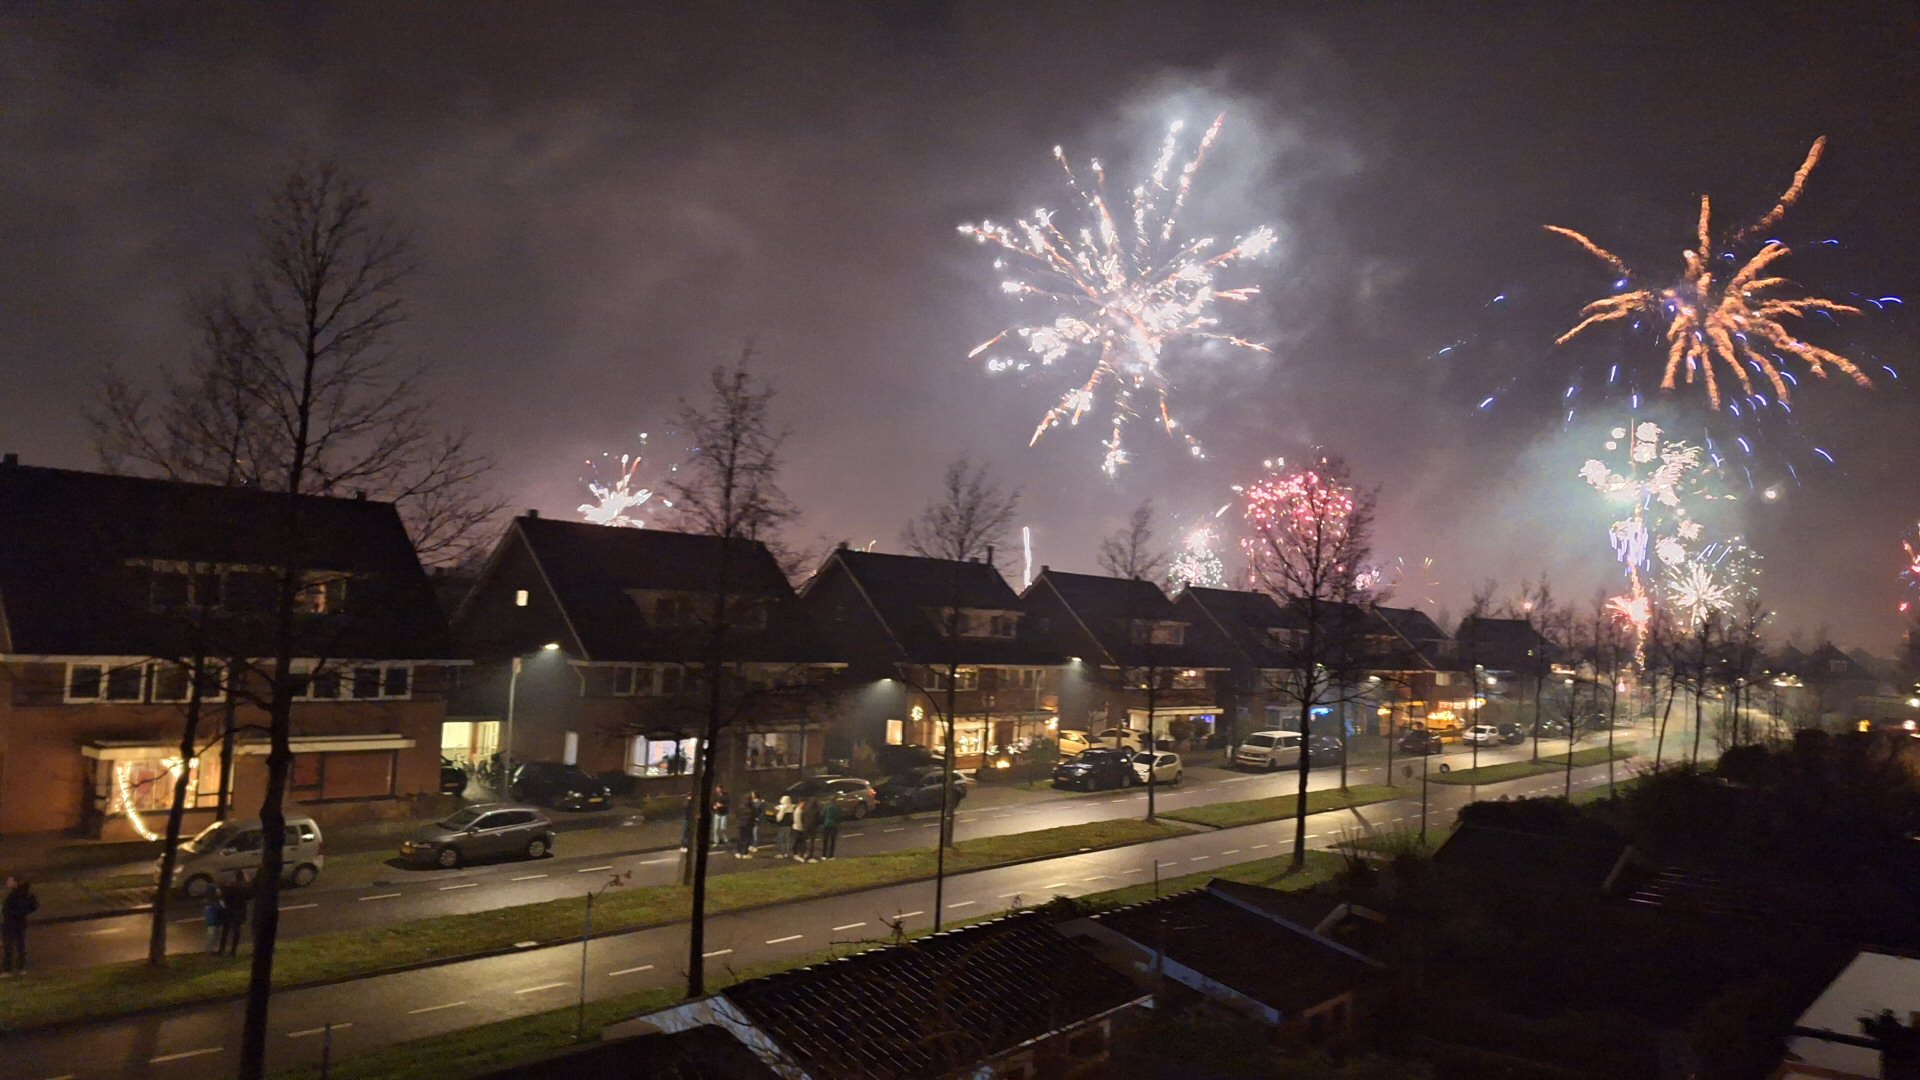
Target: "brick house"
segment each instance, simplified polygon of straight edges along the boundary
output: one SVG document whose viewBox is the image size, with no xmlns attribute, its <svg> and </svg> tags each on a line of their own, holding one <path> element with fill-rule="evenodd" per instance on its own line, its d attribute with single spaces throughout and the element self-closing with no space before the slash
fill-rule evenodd
<svg viewBox="0 0 1920 1080">
<path fill-rule="evenodd" d="M 118 839 L 149 835 L 171 803 L 173 779 L 183 767 L 190 772 L 188 829 L 217 815 L 225 780 L 235 814 L 250 814 L 265 790 L 265 701 L 278 577 L 285 563 L 284 496 L 262 491 L 22 466 L 10 456 L 0 466 L 0 833 L 69 832 Z M 302 497 L 298 560 L 305 579 L 296 626 L 297 699 L 292 708 L 294 762 L 289 807 L 327 822 L 407 815 L 418 798 L 437 794 L 439 734 L 455 659 L 444 618 L 394 506 L 365 500 Z M 179 760 L 192 670 L 204 672 L 197 756 Z"/>
<path fill-rule="evenodd" d="M 948 668 L 954 667 L 953 705 L 956 761 L 961 768 L 976 768 L 991 750 L 1018 748 L 1034 737 L 1050 735 L 1060 724 L 1064 654 L 1033 631 L 1019 598 L 992 564 L 856 551 L 843 547 L 832 553 L 803 588 L 802 597 L 816 624 L 848 664 L 848 679 L 857 689 L 848 698 L 841 755 L 860 761 L 890 745 L 944 749 Z"/>
<path fill-rule="evenodd" d="M 689 773 L 707 713 L 698 675 L 708 660 L 714 582 L 723 540 L 712 536 L 551 520 L 532 513 L 514 519 L 453 616 L 453 638 L 476 665 L 454 703 L 445 740 L 449 755 L 476 762 L 490 758 L 504 742 L 511 698 L 513 761 L 565 761 L 593 772 L 666 780 Z M 769 782 L 823 760 L 824 711 L 759 689 L 823 685 L 842 667 L 814 628 L 771 552 L 758 541 L 734 540 L 729 557 L 729 740 L 718 752 L 722 776 L 769 770 Z"/>
</svg>

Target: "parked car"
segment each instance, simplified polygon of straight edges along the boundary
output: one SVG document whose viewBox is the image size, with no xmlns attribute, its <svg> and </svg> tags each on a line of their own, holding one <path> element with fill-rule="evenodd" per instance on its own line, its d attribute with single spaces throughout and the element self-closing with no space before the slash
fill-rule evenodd
<svg viewBox="0 0 1920 1080">
<path fill-rule="evenodd" d="M 1087 732 L 1069 729 L 1057 731 L 1056 741 L 1059 753 L 1062 757 L 1076 756 L 1093 745 Z"/>
<path fill-rule="evenodd" d="M 263 833 L 259 818 L 212 823 L 177 848 L 174 880 L 190 897 L 201 898 L 215 885 L 230 882 L 237 873 L 255 874 L 260 869 Z M 316 879 L 325 863 L 324 839 L 316 821 L 310 817 L 288 816 L 285 821 L 286 840 L 283 858 L 283 873 L 294 886 L 306 886 Z"/>
<path fill-rule="evenodd" d="M 402 861 L 451 869 L 473 861 L 521 856 L 532 860 L 546 856 L 554 849 L 553 822 L 537 808 L 498 803 L 469 806 L 437 823 L 422 828 L 401 843 L 399 853 Z"/>
<path fill-rule="evenodd" d="M 1518 723 L 1504 723 L 1497 726 L 1501 742 L 1510 745 L 1517 745 L 1526 741 L 1528 737 L 1528 730 Z"/>
<path fill-rule="evenodd" d="M 1250 733 L 1234 751 L 1232 762 L 1236 767 L 1257 768 L 1272 770 L 1298 764 L 1302 736 L 1296 731 L 1270 730 Z"/>
<path fill-rule="evenodd" d="M 1117 749 L 1128 749 L 1137 753 L 1146 751 L 1147 745 L 1147 737 L 1144 731 L 1127 728 L 1111 727 L 1100 731 L 1091 736 L 1091 743 L 1096 746 Z"/>
<path fill-rule="evenodd" d="M 1397 748 L 1403 753 L 1427 755 L 1442 752 L 1444 744 L 1441 736 L 1436 733 L 1422 729 L 1411 729 L 1404 732 L 1397 740 Z"/>
<path fill-rule="evenodd" d="M 944 791 L 942 779 L 944 770 L 938 767 L 923 767 L 900 773 L 885 780 L 875 789 L 878 807 L 898 813 L 907 813 L 925 810 L 937 810 L 941 807 Z M 974 780 L 955 770 L 952 775 L 951 786 L 953 800 L 956 805 L 966 797 Z"/>
<path fill-rule="evenodd" d="M 1154 754 L 1137 754 L 1131 762 L 1139 784 L 1148 783 L 1150 770 L 1154 784 L 1180 784 L 1183 777 L 1183 765 L 1179 754 L 1167 751 L 1160 751 Z"/>
<path fill-rule="evenodd" d="M 439 793 L 447 795 L 461 795 L 465 790 L 469 781 L 468 773 L 463 766 L 443 757 L 440 761 L 440 770 Z"/>
<path fill-rule="evenodd" d="M 1338 737 L 1324 734 L 1315 734 L 1308 741 L 1309 767 L 1336 766 L 1341 764 L 1346 754 L 1346 747 Z"/>
<path fill-rule="evenodd" d="M 1130 749 L 1095 747 L 1057 765 L 1052 773 L 1052 785 L 1057 788 L 1073 788 L 1090 791 L 1131 786 L 1139 780 L 1132 766 L 1134 754 Z"/>
<path fill-rule="evenodd" d="M 1494 745 L 1500 743 L 1503 738 L 1500 728 L 1493 725 L 1476 725 L 1466 729 L 1462 736 L 1462 741 L 1471 745 Z"/>
<path fill-rule="evenodd" d="M 558 809 L 583 810 L 603 808 L 611 795 L 606 785 L 577 766 L 554 762 L 526 762 L 515 767 L 512 785 L 512 794 L 514 798 Z"/>
<path fill-rule="evenodd" d="M 878 797 L 875 788 L 866 779 L 832 776 L 820 776 L 796 782 L 783 792 L 797 804 L 815 797 L 835 799 L 839 804 L 843 815 L 856 820 L 863 819 L 878 806 Z M 768 801 L 766 816 L 768 820 L 773 820 L 773 809 L 777 802 L 777 798 Z"/>
</svg>

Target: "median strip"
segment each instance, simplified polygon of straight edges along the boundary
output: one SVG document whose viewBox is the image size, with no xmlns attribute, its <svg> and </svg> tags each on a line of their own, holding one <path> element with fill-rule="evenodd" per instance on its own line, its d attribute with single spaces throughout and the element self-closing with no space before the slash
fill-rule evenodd
<svg viewBox="0 0 1920 1080">
<path fill-rule="evenodd" d="M 1161 817 L 1216 828 L 1229 828 L 1293 818 L 1298 807 L 1297 793 L 1258 799 L 1226 802 L 1162 812 Z M 1356 785 L 1345 791 L 1332 788 L 1309 791 L 1306 799 L 1308 815 L 1353 808 L 1403 797 L 1406 793 L 1401 789 L 1385 785 Z"/>
<path fill-rule="evenodd" d="M 1429 771 L 1428 778 L 1433 783 L 1452 785 L 1490 784 L 1532 777 L 1563 773 L 1567 768 L 1568 754 L 1544 756 L 1540 761 L 1507 762 L 1466 769 L 1452 769 L 1447 772 Z M 1575 768 L 1607 763 L 1610 755 L 1609 748 L 1602 746 L 1572 752 L 1572 764 Z M 1620 743 L 1611 749 L 1611 760 L 1627 760 L 1635 754 L 1633 744 Z M 1528 790 L 1530 791 L 1552 791 L 1552 785 Z"/>
</svg>

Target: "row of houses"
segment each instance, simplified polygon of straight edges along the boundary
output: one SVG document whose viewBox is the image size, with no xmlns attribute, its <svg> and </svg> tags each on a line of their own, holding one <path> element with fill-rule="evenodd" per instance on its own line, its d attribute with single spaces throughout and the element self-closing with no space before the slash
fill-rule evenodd
<svg viewBox="0 0 1920 1080">
<path fill-rule="evenodd" d="M 716 749 L 723 772 L 767 788 L 829 760 L 878 768 L 892 747 L 944 748 L 950 718 L 956 754 L 968 768 L 1047 744 L 1061 731 L 1148 726 L 1206 744 L 1265 726 L 1297 726 L 1297 709 L 1276 692 L 1299 623 L 1262 593 L 1195 588 L 1170 597 L 1154 584 L 1045 569 L 1019 592 L 990 564 L 837 549 L 796 590 L 764 544 L 696 535 L 518 516 L 454 603 L 438 598 L 393 506 L 361 499 L 301 498 L 292 801 L 326 822 L 412 814 L 437 793 L 443 761 L 484 768 L 508 745 L 512 761 L 559 761 L 671 791 L 694 759 L 707 702 L 692 691 L 711 654 L 715 574 L 727 573 L 728 741 Z M 23 466 L 10 456 L 0 466 L 0 834 L 70 831 L 111 838 L 150 834 L 183 770 L 189 779 L 189 828 L 227 807 L 256 805 L 264 785 L 264 689 L 280 566 L 287 550 L 283 497 L 257 491 Z M 1378 676 L 1374 696 L 1325 718 L 1359 732 L 1466 713 L 1471 693 L 1459 643 L 1415 609 L 1382 609 L 1367 616 Z M 182 718 L 198 671 L 202 721 L 192 755 L 181 754 Z M 1489 619 L 1475 662 L 1487 661 L 1513 627 Z"/>
</svg>

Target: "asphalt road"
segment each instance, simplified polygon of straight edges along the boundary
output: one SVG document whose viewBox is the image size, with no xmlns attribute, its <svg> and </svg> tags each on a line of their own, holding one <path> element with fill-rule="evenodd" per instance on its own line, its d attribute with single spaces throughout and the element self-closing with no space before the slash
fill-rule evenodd
<svg viewBox="0 0 1920 1080">
<path fill-rule="evenodd" d="M 333 1024 L 334 1053 L 344 1055 L 564 1006 L 579 999 L 582 950 L 577 942 L 274 996 L 270 1060 L 275 1067 L 319 1059 L 324 1025 Z M 230 1074 L 239 1040 L 242 1009 L 232 1002 L 8 1038 L 0 1074 L 21 1078 L 202 1077 Z M 957 920 L 987 915 L 1055 895 L 1077 895 L 1286 853 L 1295 823 L 1282 821 L 1170 838 L 1145 844 L 957 875 L 946 882 L 947 916 Z M 710 973 L 835 946 L 886 941 L 892 921 L 916 930 L 931 924 L 932 883 L 920 882 L 715 917 L 709 921 L 707 962 Z M 586 994 L 593 999 L 684 981 L 686 928 L 678 925 L 596 939 L 587 953 Z M 1421 814 L 1417 782 L 1403 799 L 1308 818 L 1309 845 L 1324 848 L 1355 831 L 1417 828 Z M 1066 814 L 1137 814 L 1143 796 L 1131 793 L 1044 807 L 1006 828 L 1035 828 L 1026 818 Z M 1467 786 L 1433 785 L 1427 812 L 1437 827 L 1475 794 Z M 1561 790 L 1560 776 L 1542 776 L 1480 787 L 1480 794 L 1547 794 Z M 1249 776 L 1222 778 L 1214 787 L 1214 798 L 1266 795 L 1268 780 Z M 1606 765 L 1576 769 L 1577 788 L 1606 783 Z"/>
<path fill-rule="evenodd" d="M 623 856 L 567 857 L 565 832 L 556 837 L 557 855 L 534 861 L 513 861 L 450 870 L 398 868 L 371 884 L 329 888 L 324 875 L 313 887 L 283 892 L 281 934 L 286 938 L 514 906 L 578 895 L 614 874 L 632 872 L 629 886 L 664 884 L 678 880 L 681 853 L 674 849 Z M 957 811 L 957 837 L 961 840 L 1141 815 L 1147 798 L 1142 788 L 1123 792 L 1068 794 L 1018 805 L 985 806 L 992 793 L 980 795 Z M 144 914 L 105 917 L 37 927 L 33 944 L 36 967 L 51 970 L 139 960 L 146 956 L 149 916 Z M 1192 770 L 1181 786 L 1155 785 L 1156 808 L 1166 810 L 1283 794 L 1296 790 L 1296 775 L 1286 770 L 1272 774 L 1240 773 L 1208 768 Z M 860 855 L 932 847 L 938 816 L 929 812 L 904 816 L 876 816 L 841 829 L 842 855 Z M 190 952 L 205 948 L 199 902 L 175 900 L 169 952 Z M 748 862 L 718 852 L 710 861 L 711 872 L 723 875 L 778 865 L 768 851 Z M 1530 746 L 1482 749 L 1481 765 L 1527 759 Z M 1351 768 L 1349 783 L 1379 783 L 1385 781 L 1385 765 Z M 1314 769 L 1309 785 L 1315 790 L 1338 786 L 1338 768 Z M 1456 749 L 1432 759 L 1432 768 L 1443 761 L 1464 769 L 1472 752 Z M 1396 774 L 1412 765 L 1417 782 L 1419 758 L 1395 759 Z M 1543 753 L 1563 752 L 1565 744 L 1543 741 Z"/>
</svg>

